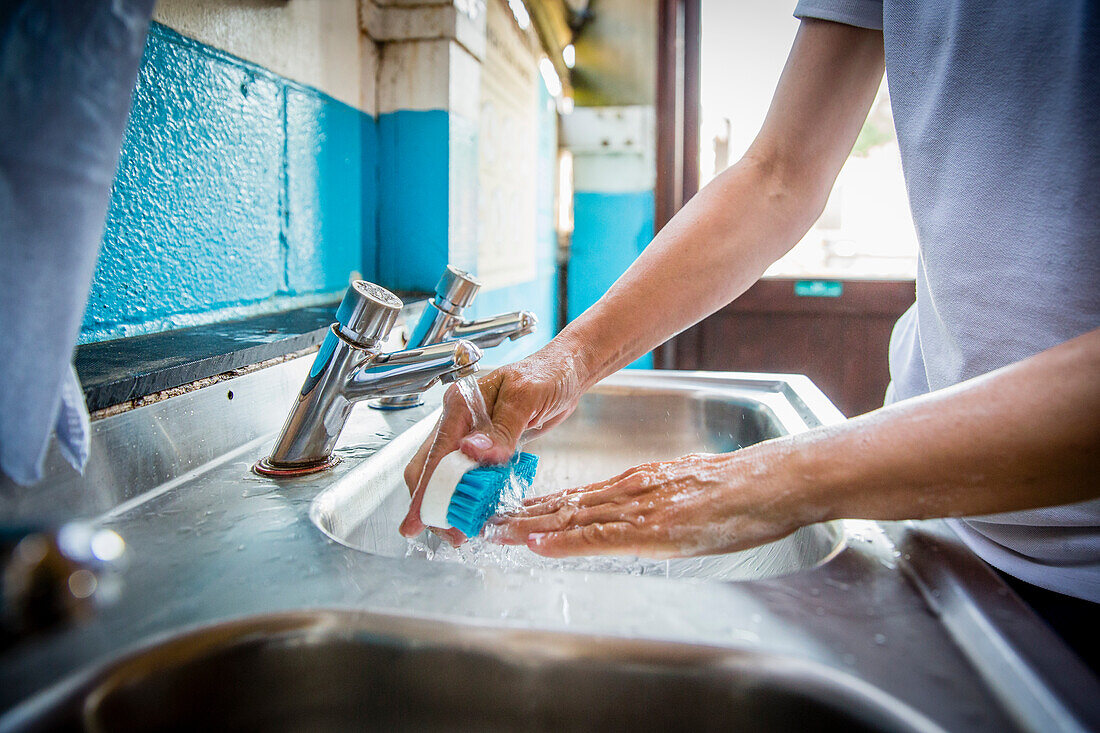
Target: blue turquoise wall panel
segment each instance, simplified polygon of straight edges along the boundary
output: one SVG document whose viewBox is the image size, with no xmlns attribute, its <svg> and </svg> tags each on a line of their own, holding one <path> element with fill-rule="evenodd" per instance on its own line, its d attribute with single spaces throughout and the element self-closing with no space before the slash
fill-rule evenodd
<svg viewBox="0 0 1100 733">
<path fill-rule="evenodd" d="M 118 324 L 158 320 L 169 316 L 270 297 L 282 287 L 283 265 L 280 248 L 280 196 L 282 180 L 283 128 L 279 85 L 269 76 L 238 64 L 227 63 L 223 56 L 154 23 L 147 42 L 116 177 L 100 256 L 82 331 L 96 333 Z"/>
<path fill-rule="evenodd" d="M 441 110 L 417 111 L 403 110 L 379 115 L 378 122 L 378 272 L 380 284 L 396 290 L 431 291 L 449 258 L 449 113 Z"/>
<path fill-rule="evenodd" d="M 653 236 L 654 202 L 652 192 L 620 193 L 577 192 L 574 196 L 574 231 L 572 240 L 568 289 L 568 319 L 572 320 L 597 301 L 640 254 Z"/>
<path fill-rule="evenodd" d="M 622 273 L 630 266 L 652 238 L 654 225 L 654 201 L 652 191 L 626 193 L 610 193 L 576 192 L 574 196 L 574 231 L 572 241 L 567 288 L 568 319 L 573 320 L 599 299 Z M 646 368 L 652 366 L 652 358 L 647 355 L 631 366 Z"/>
<path fill-rule="evenodd" d="M 346 286 L 353 271 L 362 273 L 363 227 L 361 112 L 315 91 L 289 86 L 286 90 L 286 242 L 287 250 L 286 269 L 287 289 L 292 294 L 335 290 Z"/>
<path fill-rule="evenodd" d="M 351 270 L 376 279 L 377 142 L 374 118 L 323 94 L 153 23 L 146 44 L 108 214 L 102 248 L 80 338 L 82 343 L 276 311 L 322 300 L 344 288 Z"/>
<path fill-rule="evenodd" d="M 473 316 L 482 317 L 518 310 L 531 310 L 540 321 L 536 333 L 513 341 L 506 341 L 499 346 L 487 351 L 484 357 L 487 365 L 499 365 L 513 362 L 530 354 L 550 341 L 554 337 L 557 312 L 557 275 L 552 273 L 542 274 L 534 280 L 523 284 L 481 292 L 470 311 Z"/>
</svg>

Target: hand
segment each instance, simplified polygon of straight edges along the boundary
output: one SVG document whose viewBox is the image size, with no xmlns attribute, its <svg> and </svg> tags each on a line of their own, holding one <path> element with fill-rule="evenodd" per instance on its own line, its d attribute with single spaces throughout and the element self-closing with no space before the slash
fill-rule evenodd
<svg viewBox="0 0 1100 733">
<path fill-rule="evenodd" d="M 498 369 L 477 381 L 491 422 L 485 425 L 475 425 L 475 419 L 456 385 L 452 385 L 445 394 L 442 415 L 436 428 L 420 448 L 405 469 L 404 478 L 412 496 L 409 510 L 400 527 L 401 533 L 408 538 L 419 534 L 425 527 L 420 518 L 420 506 L 424 487 L 441 458 L 455 450 L 462 450 L 466 455 L 482 464 L 500 464 L 510 460 L 520 442 L 556 425 L 572 413 L 586 383 L 569 344 L 560 339 L 522 361 Z M 451 529 L 439 533 L 456 546 L 467 539 L 459 530 Z"/>
<path fill-rule="evenodd" d="M 783 453 L 763 444 L 728 454 L 693 454 L 674 460 L 640 465 L 608 480 L 527 500 L 519 513 L 494 519 L 494 527 L 488 536 L 501 544 L 526 544 L 534 553 L 554 557 L 574 555 L 626 555 L 662 558 L 721 553 L 741 550 L 778 539 L 804 525 L 828 518 L 793 498 L 794 493 L 775 480 L 785 465 Z"/>
</svg>

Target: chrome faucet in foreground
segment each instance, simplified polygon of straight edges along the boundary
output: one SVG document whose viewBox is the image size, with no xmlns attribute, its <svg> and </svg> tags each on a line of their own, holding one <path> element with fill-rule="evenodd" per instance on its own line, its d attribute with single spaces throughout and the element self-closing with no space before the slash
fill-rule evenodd
<svg viewBox="0 0 1100 733">
<path fill-rule="evenodd" d="M 354 404 L 364 399 L 398 395 L 418 395 L 439 381 L 450 382 L 477 371 L 482 350 L 468 341 L 460 340 L 407 348 L 393 353 L 382 353 L 382 343 L 389 333 L 403 304 L 394 294 L 376 284 L 356 280 L 348 289 L 336 314 L 337 322 L 332 324 L 271 454 L 257 463 L 253 469 L 261 475 L 277 477 L 295 476 L 326 469 L 338 462 L 332 452 Z"/>
<path fill-rule="evenodd" d="M 484 349 L 497 346 L 507 339 L 514 340 L 536 331 L 537 317 L 529 311 L 519 311 L 471 321 L 463 318 L 464 309 L 471 304 L 481 287 L 481 283 L 468 273 L 448 265 L 409 339 L 408 348 L 423 348 L 453 340 L 466 340 Z M 398 396 L 387 396 L 370 402 L 370 406 L 380 409 L 401 409 L 422 404 L 421 394 L 417 392 Z"/>
</svg>

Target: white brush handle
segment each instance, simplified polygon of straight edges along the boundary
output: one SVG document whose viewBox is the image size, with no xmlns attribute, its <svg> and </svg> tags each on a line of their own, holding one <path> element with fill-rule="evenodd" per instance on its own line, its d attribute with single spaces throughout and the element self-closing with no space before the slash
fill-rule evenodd
<svg viewBox="0 0 1100 733">
<path fill-rule="evenodd" d="M 420 518 L 425 525 L 448 530 L 451 526 L 447 518 L 450 503 L 456 487 L 467 472 L 477 466 L 477 462 L 469 458 L 460 451 L 454 451 L 441 459 L 430 478 L 425 489 L 420 510 Z"/>
</svg>

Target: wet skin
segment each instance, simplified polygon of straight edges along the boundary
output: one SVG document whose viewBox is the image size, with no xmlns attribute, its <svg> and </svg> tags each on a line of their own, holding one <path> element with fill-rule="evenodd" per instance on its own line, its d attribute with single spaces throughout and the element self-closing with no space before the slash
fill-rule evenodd
<svg viewBox="0 0 1100 733">
<path fill-rule="evenodd" d="M 498 542 L 526 545 L 543 555 L 620 554 L 660 557 L 728 552 L 775 540 L 806 524 L 838 518 L 907 519 L 975 515 L 1063 504 L 1097 498 L 1100 468 L 1100 328 L 1003 369 L 939 392 L 884 408 L 839 425 L 773 440 L 730 454 L 695 454 L 673 461 L 641 465 L 609 480 L 531 500 L 521 512 L 499 519 L 487 533 Z M 442 456 L 456 449 L 483 463 L 503 463 L 523 438 L 558 424 L 571 413 L 584 390 L 740 295 L 779 257 L 796 244 L 817 217 L 863 123 L 883 74 L 882 33 L 809 19 L 802 24 L 762 130 L 746 155 L 692 198 L 603 297 L 538 353 L 478 380 L 493 425 L 475 432 L 469 411 L 455 389 L 449 389 L 438 429 L 419 450 L 404 474 L 414 498 L 400 531 L 410 537 L 425 529 L 418 512 L 424 481 Z M 452 529 L 444 536 L 456 543 L 466 539 Z"/>
</svg>

